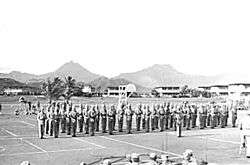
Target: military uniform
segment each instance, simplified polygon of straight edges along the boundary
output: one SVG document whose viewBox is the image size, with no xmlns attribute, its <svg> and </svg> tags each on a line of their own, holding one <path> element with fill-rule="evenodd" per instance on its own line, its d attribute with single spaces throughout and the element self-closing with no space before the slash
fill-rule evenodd
<svg viewBox="0 0 250 165">
<path fill-rule="evenodd" d="M 190 113 L 191 119 L 191 124 L 192 122 L 191 127 L 194 128 L 196 127 L 197 114 L 197 110 L 195 105 L 194 105 L 190 107 L 191 109 L 190 108 L 191 115 Z"/>
<path fill-rule="evenodd" d="M 162 106 L 161 105 L 158 112 L 159 116 L 160 126 L 160 131 L 162 132 L 164 130 L 164 126 L 165 114 L 164 107 Z"/>
<path fill-rule="evenodd" d="M 38 126 L 39 138 L 41 138 L 42 139 L 44 135 L 45 125 L 45 121 L 47 118 L 47 117 L 43 110 L 41 110 L 37 115 Z"/>
<path fill-rule="evenodd" d="M 100 111 L 98 105 L 95 105 L 95 111 L 96 115 L 95 120 L 95 131 L 98 132 L 99 132 L 99 128 L 100 118 Z"/>
<path fill-rule="evenodd" d="M 84 120 L 83 107 L 81 104 L 80 107 L 79 107 L 77 112 L 78 114 L 77 118 L 77 122 L 78 132 L 81 132 L 79 133 L 83 132 L 83 124 Z"/>
<path fill-rule="evenodd" d="M 175 116 L 176 120 L 176 125 L 177 137 L 181 137 L 181 132 L 182 126 L 183 116 L 180 110 L 179 112 L 177 112 Z"/>
<path fill-rule="evenodd" d="M 54 124 L 54 128 L 53 126 L 54 130 L 53 133 L 54 131 L 54 137 L 57 138 L 58 138 L 59 134 L 59 130 L 60 120 L 61 117 L 59 111 L 59 107 L 56 107 L 55 116 L 54 122 L 55 120 Z"/>
<path fill-rule="evenodd" d="M 123 127 L 124 113 L 123 105 L 121 105 L 119 104 L 117 108 L 117 112 L 118 122 L 118 130 L 119 132 L 123 132 Z"/>
<path fill-rule="evenodd" d="M 199 127 L 200 129 L 204 129 L 204 119 L 203 121 L 204 117 L 203 115 L 204 111 L 203 106 L 200 106 L 198 110 L 199 118 Z"/>
<path fill-rule="evenodd" d="M 94 105 L 88 112 L 89 118 L 89 124 L 90 132 L 90 136 L 94 136 L 95 130 L 95 125 L 96 113 Z"/>
<path fill-rule="evenodd" d="M 71 121 L 71 127 L 72 133 L 72 137 L 76 137 L 77 122 L 77 118 L 78 116 L 76 111 L 76 107 L 74 107 L 73 112 L 72 110 L 69 114 Z"/>
<path fill-rule="evenodd" d="M 85 134 L 89 134 L 89 115 L 88 110 L 89 112 L 89 106 L 87 105 L 86 104 L 83 112 L 84 116 L 85 133 Z"/>
<path fill-rule="evenodd" d="M 72 110 L 72 106 L 68 104 L 67 104 L 66 119 L 66 127 L 67 135 L 70 135 L 71 133 L 71 119 L 70 114 Z"/>
<path fill-rule="evenodd" d="M 146 132 L 149 132 L 150 128 L 150 119 L 151 113 L 149 105 L 147 105 L 147 106 L 144 112 L 143 112 L 145 116 L 145 126 Z"/>
<path fill-rule="evenodd" d="M 165 113 L 165 129 L 167 130 L 169 128 L 169 124 L 170 112 L 170 105 L 169 104 L 164 107 Z"/>
<path fill-rule="evenodd" d="M 144 129 L 145 131 L 146 127 L 146 114 L 143 112 L 146 112 L 147 106 L 145 105 L 141 106 L 143 107 L 142 112 L 142 129 Z"/>
<path fill-rule="evenodd" d="M 115 110 L 114 105 L 112 105 L 110 109 L 109 108 L 107 112 L 108 118 L 108 126 L 109 134 L 112 135 L 113 135 L 113 129 L 114 123 L 113 125 L 114 119 L 114 108 Z"/>
<path fill-rule="evenodd" d="M 160 106 L 158 103 L 155 107 L 156 109 L 156 113 L 154 121 L 155 119 L 154 124 L 155 122 L 154 126 L 155 124 L 155 129 L 159 129 L 159 112 Z"/>
<path fill-rule="evenodd" d="M 142 108 L 141 104 L 139 105 L 138 106 L 136 110 L 135 110 L 136 124 L 136 130 L 139 131 L 140 131 L 141 120 L 142 112 Z"/>
<path fill-rule="evenodd" d="M 115 107 L 113 107 L 112 111 L 113 109 L 113 130 L 115 130 L 116 120 L 116 118 L 117 112 Z"/>
<path fill-rule="evenodd" d="M 156 129 L 156 122 L 157 110 L 155 104 L 152 108 L 151 115 L 151 127 L 152 131 Z"/>
<path fill-rule="evenodd" d="M 66 103 L 63 103 L 60 109 L 61 121 L 61 133 L 65 133 L 66 131 Z"/>
<path fill-rule="evenodd" d="M 102 129 L 102 133 L 106 133 L 106 129 L 107 119 L 107 112 L 106 105 L 103 105 L 101 109 L 100 110 L 101 124 Z"/>
<path fill-rule="evenodd" d="M 55 112 L 54 114 L 55 107 L 53 106 L 48 114 L 49 126 L 49 135 L 52 136 L 53 136 L 53 130 L 55 122 Z"/>
<path fill-rule="evenodd" d="M 237 107 L 233 107 L 231 112 L 232 114 L 232 127 L 236 127 L 237 113 Z"/>
<path fill-rule="evenodd" d="M 125 112 L 126 119 L 127 133 L 129 134 L 133 133 L 131 132 L 132 128 L 132 119 L 133 113 L 131 105 L 128 105 L 126 108 L 124 114 Z"/>
<path fill-rule="evenodd" d="M 50 112 L 50 106 L 48 106 L 47 109 L 46 113 L 45 111 L 47 117 L 45 121 L 45 133 L 48 134 L 49 134 L 49 121 L 48 117 Z"/>
</svg>

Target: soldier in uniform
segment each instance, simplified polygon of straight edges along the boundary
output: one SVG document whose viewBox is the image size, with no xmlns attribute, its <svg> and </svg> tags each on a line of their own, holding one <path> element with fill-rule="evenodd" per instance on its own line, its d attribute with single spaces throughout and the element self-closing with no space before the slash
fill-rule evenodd
<svg viewBox="0 0 250 165">
<path fill-rule="evenodd" d="M 228 119 L 226 119 L 228 115 L 227 110 L 225 105 L 223 105 L 221 109 L 221 128 L 225 128 L 226 124 L 226 120 Z"/>
<path fill-rule="evenodd" d="M 94 136 L 95 130 L 95 125 L 96 113 L 96 109 L 95 108 L 97 107 L 93 106 L 92 107 L 88 112 L 89 118 L 89 124 L 90 132 L 90 136 Z"/>
<path fill-rule="evenodd" d="M 236 127 L 237 113 L 237 107 L 235 106 L 231 108 L 233 109 L 231 111 L 232 115 L 232 127 Z"/>
<path fill-rule="evenodd" d="M 71 104 L 67 104 L 66 109 L 67 107 L 66 112 L 66 127 L 67 135 L 70 135 L 71 133 L 71 119 L 70 114 L 72 110 L 72 105 Z"/>
<path fill-rule="evenodd" d="M 153 105 L 151 112 L 151 128 L 153 132 L 156 128 L 156 122 L 157 110 L 156 105 Z"/>
<path fill-rule="evenodd" d="M 192 125 L 191 123 L 192 126 L 190 127 L 195 128 L 196 126 L 197 112 L 196 106 L 195 105 L 191 105 L 193 106 L 190 106 L 190 113 L 191 121 Z"/>
<path fill-rule="evenodd" d="M 71 111 L 69 115 L 71 120 L 71 127 L 72 133 L 72 137 L 76 137 L 77 122 L 77 118 L 78 116 L 76 109 L 76 107 L 74 106 L 72 111 Z"/>
<path fill-rule="evenodd" d="M 131 104 L 127 105 L 127 106 L 124 113 L 125 113 L 126 119 L 127 133 L 129 134 L 133 133 L 131 132 L 132 128 L 132 120 L 133 112 Z"/>
<path fill-rule="evenodd" d="M 186 107 L 186 129 L 189 130 L 190 130 L 191 118 L 191 107 L 192 106 L 188 105 Z"/>
<path fill-rule="evenodd" d="M 211 119 L 211 127 L 213 130 L 215 126 L 216 128 L 216 119 L 217 121 L 216 114 L 216 109 L 215 105 L 212 105 L 210 109 Z"/>
<path fill-rule="evenodd" d="M 48 113 L 49 127 L 49 135 L 52 136 L 53 136 L 53 129 L 55 121 L 55 102 L 53 102 L 51 107 L 50 108 L 50 112 Z"/>
<path fill-rule="evenodd" d="M 140 131 L 141 120 L 142 112 L 142 106 L 140 103 L 137 107 L 136 111 L 135 109 L 136 124 L 136 130 L 139 131 Z"/>
<path fill-rule="evenodd" d="M 154 120 L 155 124 L 153 125 L 155 125 L 155 129 L 159 129 L 159 113 L 160 105 L 158 104 L 157 103 L 155 107 L 156 109 L 155 122 Z"/>
<path fill-rule="evenodd" d="M 54 137 L 57 138 L 58 138 L 59 132 L 60 118 L 61 118 L 60 115 L 60 105 L 58 102 L 55 109 L 55 115 L 53 133 L 54 131 Z"/>
<path fill-rule="evenodd" d="M 45 126 L 45 121 L 47 118 L 47 117 L 44 111 L 44 109 L 43 107 L 37 115 L 38 126 L 39 138 L 43 139 Z"/>
<path fill-rule="evenodd" d="M 200 105 L 198 110 L 199 118 L 199 127 L 200 129 L 204 129 L 204 121 L 203 118 L 204 120 L 203 116 L 204 110 L 203 108 L 205 108 L 201 105 Z"/>
<path fill-rule="evenodd" d="M 95 117 L 95 131 L 98 132 L 99 132 L 99 128 L 100 118 L 100 111 L 97 103 L 95 106 L 96 119 Z"/>
<path fill-rule="evenodd" d="M 121 104 L 118 104 L 117 110 L 118 124 L 118 130 L 119 132 L 123 132 L 123 127 L 124 113 L 124 108 L 122 107 L 125 107 Z"/>
<path fill-rule="evenodd" d="M 106 133 L 106 129 L 107 119 L 107 109 L 105 104 L 103 104 L 101 109 L 100 110 L 101 123 L 102 127 L 102 133 Z"/>
<path fill-rule="evenodd" d="M 78 132 L 81 132 L 79 133 L 83 132 L 83 127 L 84 117 L 83 110 L 83 106 L 82 103 L 78 109 L 77 114 L 78 112 L 77 121 Z"/>
<path fill-rule="evenodd" d="M 207 122 L 207 106 L 204 105 L 203 107 L 202 120 L 204 129 L 205 128 L 208 126 L 206 126 Z"/>
<path fill-rule="evenodd" d="M 108 109 L 107 113 L 108 117 L 108 124 L 109 134 L 112 135 L 113 135 L 113 129 L 114 123 L 113 125 L 114 119 L 114 109 L 115 109 L 114 105 L 110 105 L 112 106 Z"/>
<path fill-rule="evenodd" d="M 142 108 L 142 129 L 144 129 L 145 131 L 146 127 L 146 114 L 143 112 L 146 112 L 147 107 L 144 103 L 142 106 L 143 110 Z"/>
<path fill-rule="evenodd" d="M 170 121 L 169 126 L 170 124 L 170 128 L 173 128 L 174 122 L 174 104 L 172 104 L 170 110 Z"/>
<path fill-rule="evenodd" d="M 164 105 L 165 115 L 165 129 L 167 130 L 169 128 L 169 124 L 170 112 L 170 103 L 168 103 L 165 107 Z"/>
<path fill-rule="evenodd" d="M 115 127 L 116 123 L 116 119 L 117 111 L 115 107 L 112 108 L 113 112 L 113 130 L 115 131 L 116 130 Z"/>
<path fill-rule="evenodd" d="M 89 105 L 86 104 L 83 112 L 84 116 L 84 120 L 85 130 L 85 134 L 89 134 L 89 112 L 88 114 L 89 109 Z"/>
<path fill-rule="evenodd" d="M 147 104 L 146 109 L 144 109 L 143 113 L 145 116 L 145 124 L 146 132 L 149 132 L 150 128 L 150 119 L 151 113 L 149 104 L 148 106 Z"/>
<path fill-rule="evenodd" d="M 181 137 L 181 131 L 182 127 L 183 117 L 180 107 L 177 107 L 177 110 L 179 111 L 177 111 L 175 116 L 176 120 L 176 125 L 177 137 Z"/>
<path fill-rule="evenodd" d="M 164 125 L 165 115 L 164 106 L 162 105 L 160 105 L 159 112 L 158 110 L 160 125 L 160 131 L 161 133 L 164 129 Z"/>
<path fill-rule="evenodd" d="M 60 107 L 61 122 L 61 133 L 65 133 L 66 129 L 66 111 L 67 105 L 65 101 Z"/>
</svg>

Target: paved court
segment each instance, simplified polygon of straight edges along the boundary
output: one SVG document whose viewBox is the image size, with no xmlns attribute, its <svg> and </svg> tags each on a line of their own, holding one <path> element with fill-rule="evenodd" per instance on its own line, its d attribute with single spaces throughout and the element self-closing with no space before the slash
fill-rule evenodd
<svg viewBox="0 0 250 165">
<path fill-rule="evenodd" d="M 137 134 L 134 130 L 132 134 L 128 135 L 124 133 L 116 133 L 112 137 L 106 134 L 98 133 L 93 137 L 87 136 L 79 133 L 76 138 L 73 138 L 64 134 L 60 134 L 58 139 L 46 136 L 46 139 L 38 139 L 37 127 L 36 123 L 35 116 L 22 116 L 16 117 L 8 110 L 4 110 L 2 115 L 0 115 L 0 164 L 20 164 L 21 161 L 28 160 L 33 164 L 37 165 L 52 164 L 78 164 L 83 161 L 89 164 L 98 164 L 102 158 L 111 158 L 117 164 L 123 164 L 127 160 L 123 157 L 127 154 L 135 152 L 141 154 L 147 154 L 151 152 L 154 152 L 158 154 L 168 154 L 171 159 L 179 159 L 184 151 L 191 148 L 194 152 L 198 160 L 205 160 L 222 164 L 250 164 L 250 160 L 244 157 L 244 153 L 239 156 L 239 136 L 240 130 L 237 128 L 221 128 L 201 130 L 197 129 L 183 132 L 183 137 L 177 138 L 174 131 L 170 130 L 165 132 L 160 132 L 156 131 L 151 133 L 146 133 L 142 131 Z M 148 159 L 144 155 L 143 160 Z"/>
</svg>

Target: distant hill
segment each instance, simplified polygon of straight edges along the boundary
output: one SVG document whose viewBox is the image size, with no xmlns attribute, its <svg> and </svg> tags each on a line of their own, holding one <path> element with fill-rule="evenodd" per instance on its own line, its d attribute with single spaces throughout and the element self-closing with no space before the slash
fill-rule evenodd
<svg viewBox="0 0 250 165">
<path fill-rule="evenodd" d="M 21 82 L 26 83 L 30 82 L 31 81 L 40 81 L 38 82 L 48 79 L 46 78 L 50 78 L 59 77 L 65 79 L 63 78 L 67 76 L 71 76 L 78 81 L 89 82 L 99 77 L 99 75 L 92 73 L 80 65 L 80 64 L 71 61 L 67 63 L 66 63 L 53 72 L 48 73 L 40 75 L 36 75 L 32 74 L 24 73 L 16 71 L 11 72 L 8 74 L 0 73 L 0 78 L 9 78 L 14 79 Z"/>
<path fill-rule="evenodd" d="M 142 86 L 135 84 L 132 82 L 125 79 L 120 78 L 116 79 L 112 78 L 110 79 L 106 77 L 100 77 L 90 82 L 89 84 L 96 88 L 100 87 L 100 88 L 102 92 L 106 89 L 108 88 L 106 87 L 113 86 L 126 85 L 130 83 L 134 84 L 136 86 L 137 90 L 137 92 L 143 93 L 146 92 L 150 92 L 151 90 L 150 88 L 146 88 Z"/>
<path fill-rule="evenodd" d="M 28 89 L 35 90 L 33 89 L 38 89 L 37 87 L 33 87 L 28 85 L 24 83 L 22 83 L 13 79 L 7 78 L 0 78 L 0 91 L 2 91 L 6 88 L 15 88 Z"/>
<path fill-rule="evenodd" d="M 159 65 L 157 64 L 142 70 L 136 72 L 130 73 L 124 73 L 114 78 L 123 78 L 141 85 L 141 86 L 150 87 L 162 86 L 175 85 L 179 86 L 180 85 L 186 85 L 186 84 L 192 87 L 196 87 L 202 85 L 211 85 L 215 83 L 218 79 L 218 77 L 214 76 L 215 77 L 210 77 L 195 75 L 188 75 L 180 72 L 175 69 L 170 65 Z"/>
</svg>

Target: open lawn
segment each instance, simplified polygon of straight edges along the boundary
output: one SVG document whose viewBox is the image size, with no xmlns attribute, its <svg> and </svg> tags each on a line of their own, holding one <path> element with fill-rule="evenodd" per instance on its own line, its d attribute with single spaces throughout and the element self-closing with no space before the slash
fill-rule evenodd
<svg viewBox="0 0 250 165">
<path fill-rule="evenodd" d="M 198 160 L 205 160 L 220 164 L 250 164 L 250 160 L 245 158 L 244 154 L 239 155 L 239 136 L 240 130 L 237 128 L 223 128 L 199 130 L 197 129 L 183 132 L 183 137 L 177 138 L 173 130 L 162 132 L 154 131 L 156 132 L 146 133 L 142 131 L 137 133 L 133 130 L 133 134 L 128 135 L 124 133 L 116 133 L 111 136 L 106 134 L 98 133 L 93 137 L 86 135 L 80 134 L 75 138 L 73 138 L 64 134 L 60 134 L 58 140 L 47 136 L 46 139 L 38 139 L 37 130 L 37 126 L 35 116 L 14 116 L 11 108 L 11 104 L 16 102 L 5 99 L 7 101 L 2 101 L 3 105 L 2 115 L 0 115 L 0 164 L 18 164 L 24 160 L 29 160 L 32 165 L 56 164 L 78 164 L 83 161 L 89 164 L 89 163 L 98 164 L 101 159 L 113 156 L 113 161 L 117 160 L 116 164 L 123 164 L 127 160 L 121 157 L 134 152 L 144 154 L 152 152 L 159 154 L 168 154 L 172 160 L 180 158 L 185 149 L 192 149 L 194 152 Z M 115 99 L 86 98 L 88 99 L 81 98 L 81 102 L 96 103 L 102 101 L 112 103 L 116 103 Z M 164 99 L 131 99 L 130 103 L 157 102 L 162 102 Z M 211 101 L 209 100 L 192 100 L 195 101 Z M 173 101 L 182 101 L 184 100 L 176 99 Z M 73 102 L 77 102 L 76 98 Z M 143 159 L 147 159 L 144 155 Z"/>
</svg>

